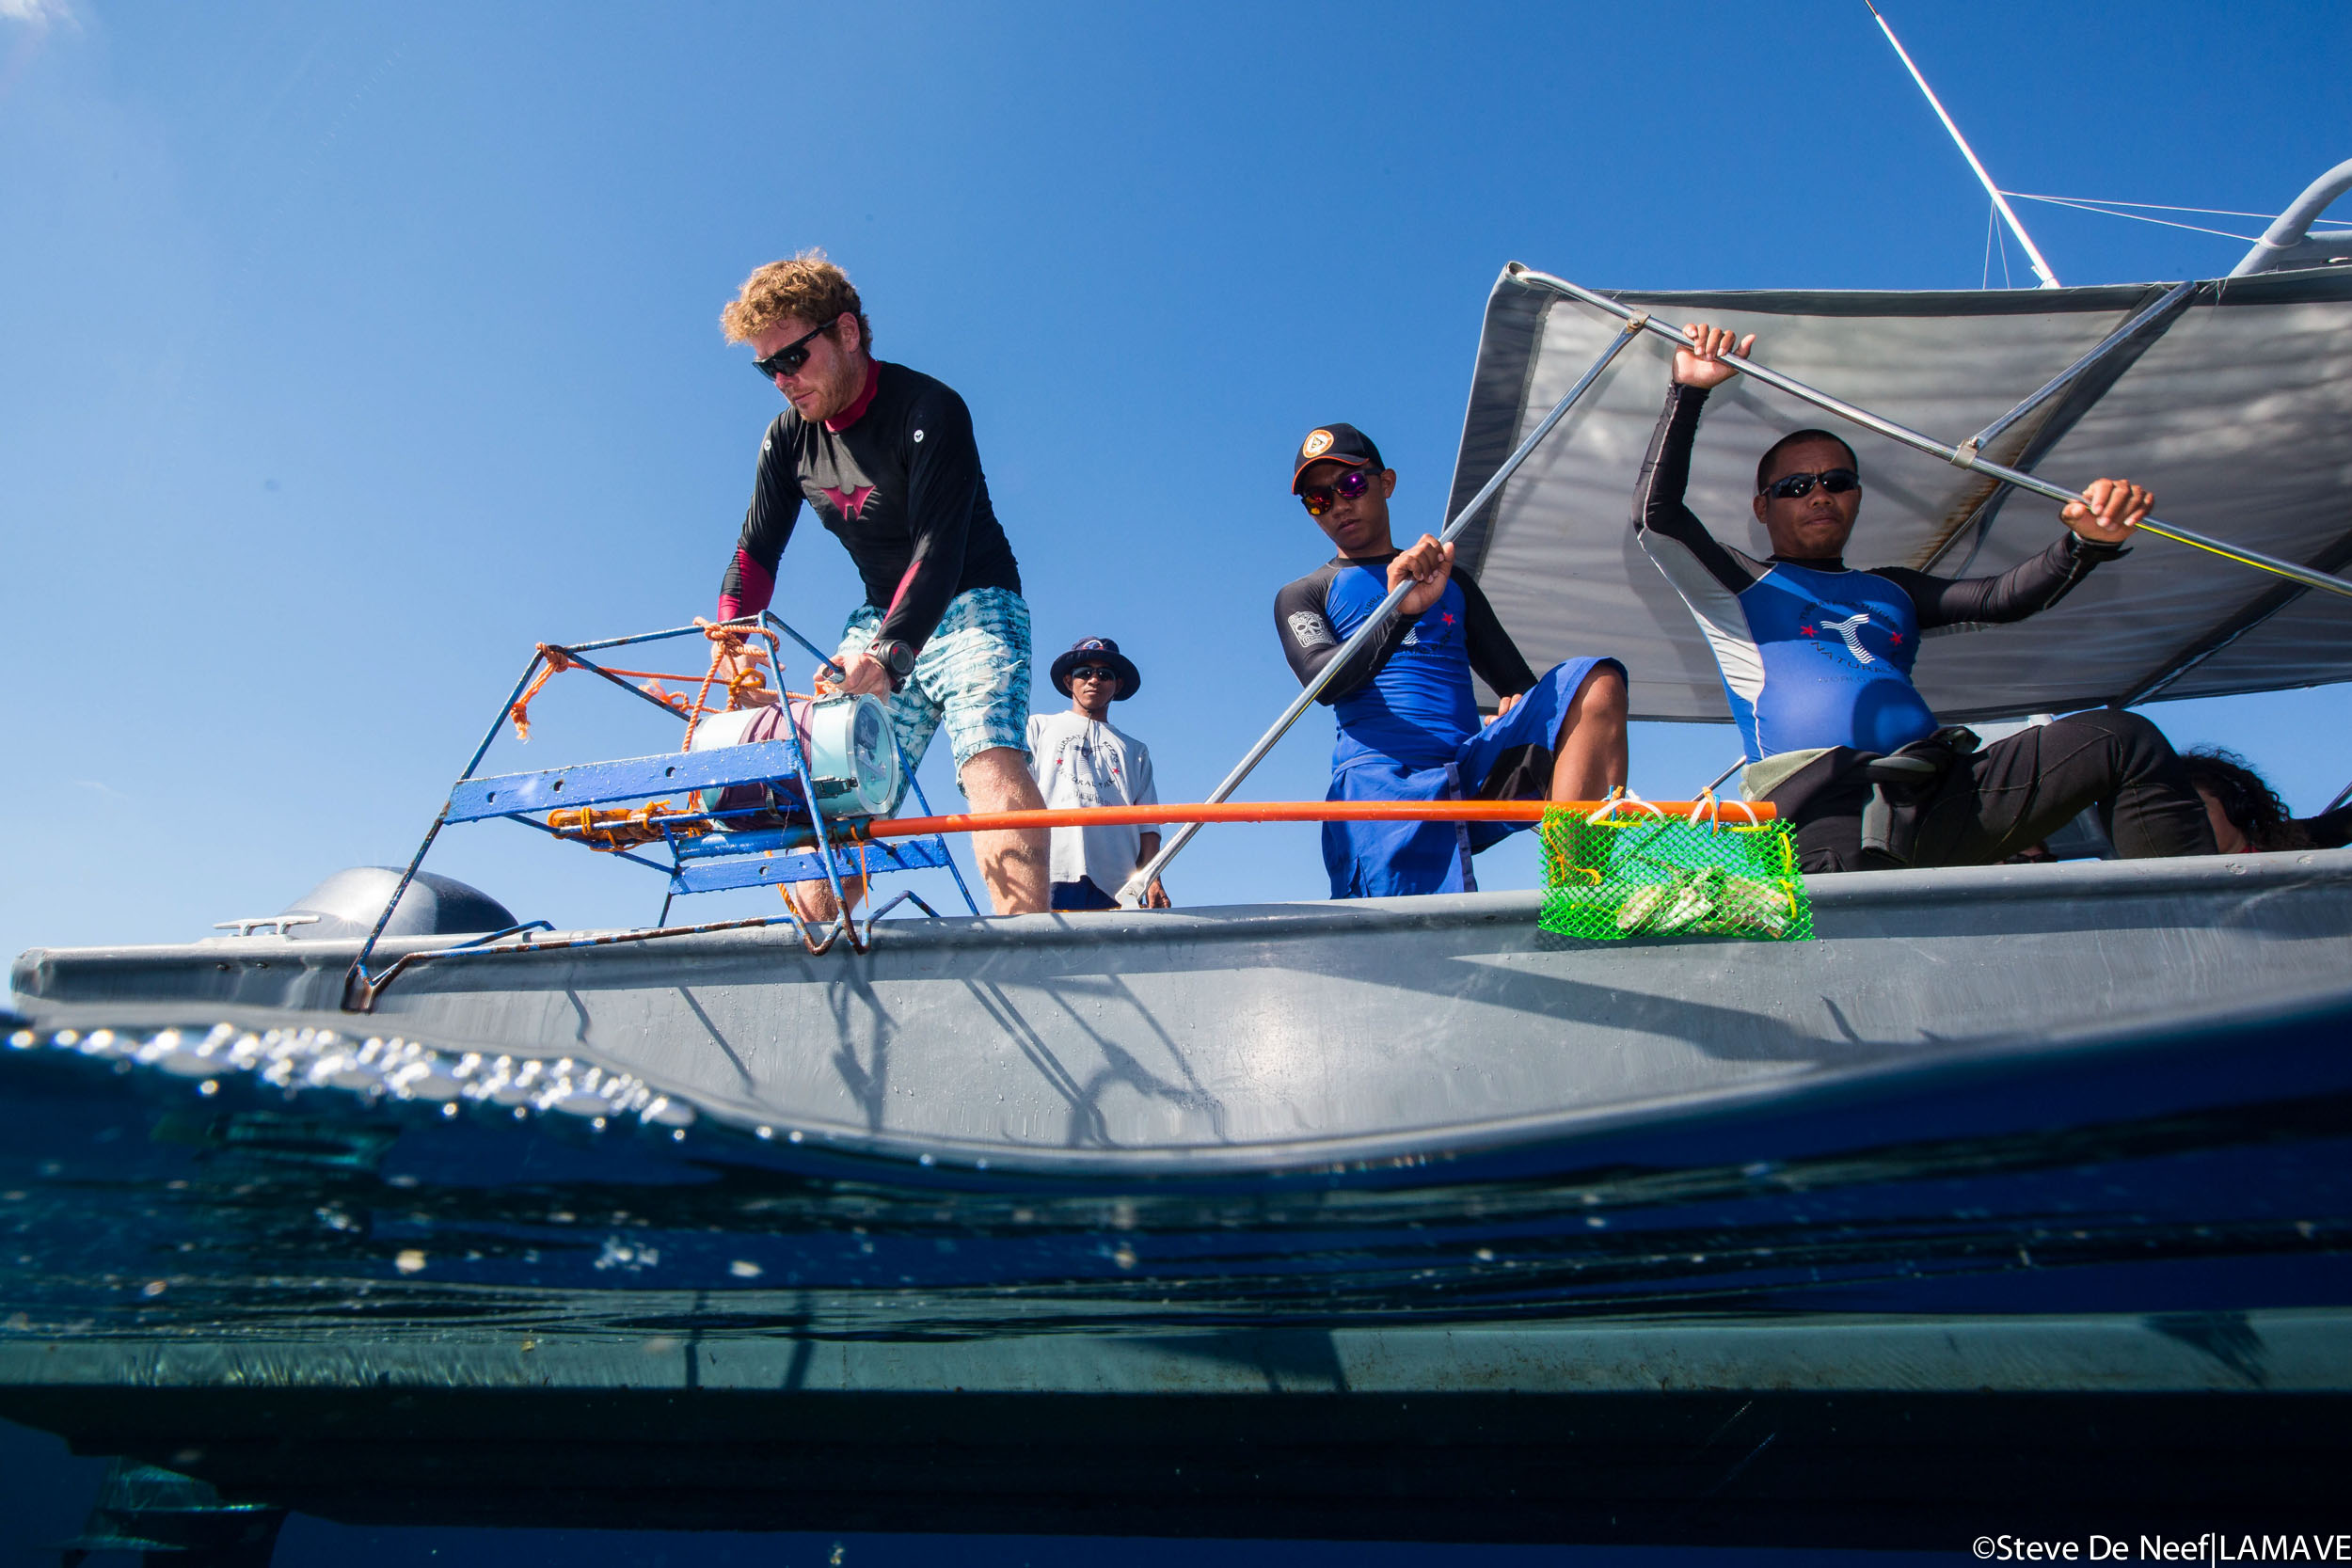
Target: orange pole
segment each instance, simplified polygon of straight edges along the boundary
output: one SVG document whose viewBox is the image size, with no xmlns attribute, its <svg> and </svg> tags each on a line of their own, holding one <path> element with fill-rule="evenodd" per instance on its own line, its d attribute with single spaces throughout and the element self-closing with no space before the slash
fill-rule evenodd
<svg viewBox="0 0 2352 1568">
<path fill-rule="evenodd" d="M 954 832 L 1190 822 L 1400 821 L 1536 821 L 1551 809 L 1589 813 L 1598 810 L 1604 801 L 1442 800 L 1327 801 L 1184 803 L 1020 811 L 873 820 L 866 824 L 860 836 L 881 839 Z M 1723 819 L 1731 826 L 1746 825 L 1751 808 L 1759 822 L 1774 818 L 1772 805 L 1727 803 L 1722 809 Z M 1662 801 L 1650 803 L 1668 815 L 1688 816 L 1692 802 Z M 1628 805 L 1620 813 L 1627 817 L 1647 816 L 1641 805 Z"/>
</svg>

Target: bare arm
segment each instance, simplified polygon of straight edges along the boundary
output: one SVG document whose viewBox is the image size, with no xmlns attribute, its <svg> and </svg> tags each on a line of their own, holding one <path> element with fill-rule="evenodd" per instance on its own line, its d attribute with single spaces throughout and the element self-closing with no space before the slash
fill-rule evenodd
<svg viewBox="0 0 2352 1568">
<path fill-rule="evenodd" d="M 1157 855 L 1163 836 L 1156 832 L 1146 831 L 1139 835 L 1139 847 L 1136 869 L 1139 871 Z M 1163 909 L 1172 907 L 1161 879 L 1154 878 L 1143 895 L 1143 908 Z"/>
</svg>

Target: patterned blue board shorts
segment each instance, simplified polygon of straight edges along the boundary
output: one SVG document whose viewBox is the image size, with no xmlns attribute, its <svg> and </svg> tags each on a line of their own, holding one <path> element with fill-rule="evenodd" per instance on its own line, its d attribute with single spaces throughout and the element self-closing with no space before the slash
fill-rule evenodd
<svg viewBox="0 0 2352 1568">
<path fill-rule="evenodd" d="M 1030 616 L 1022 595 L 1004 588 L 979 588 L 956 595 L 917 656 L 914 672 L 887 703 L 897 737 L 910 768 L 917 766 L 944 718 L 958 769 L 981 751 L 1007 746 L 1025 755 L 1031 674 Z M 839 662 L 866 650 L 881 628 L 884 611 L 867 603 L 850 615 L 835 657 Z"/>
</svg>

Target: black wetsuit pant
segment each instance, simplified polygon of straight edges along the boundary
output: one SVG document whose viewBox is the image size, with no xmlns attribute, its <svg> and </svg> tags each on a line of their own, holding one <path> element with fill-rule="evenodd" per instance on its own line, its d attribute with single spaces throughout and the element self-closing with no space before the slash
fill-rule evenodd
<svg viewBox="0 0 2352 1568">
<path fill-rule="evenodd" d="M 2035 726 L 1959 758 L 1920 800 L 1909 864 L 1925 867 L 1994 863 L 2038 844 L 2088 807 L 2094 806 L 2120 855 L 2126 859 L 2217 853 L 2210 822 L 2175 751 L 2153 722 L 2129 711 L 2099 708 Z M 1862 818 L 1873 786 L 1849 752 L 1844 766 L 1834 752 L 1791 780 L 1772 797 L 1795 823 L 1801 864 L 1807 873 L 1887 868 L 1899 863 L 1862 849 Z"/>
</svg>

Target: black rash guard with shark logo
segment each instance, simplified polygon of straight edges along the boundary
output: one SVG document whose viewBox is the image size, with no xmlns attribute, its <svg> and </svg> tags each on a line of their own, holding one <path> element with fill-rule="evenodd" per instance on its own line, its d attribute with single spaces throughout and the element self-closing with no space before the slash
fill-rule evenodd
<svg viewBox="0 0 2352 1568">
<path fill-rule="evenodd" d="M 754 491 L 736 551 L 723 580 L 718 609 L 720 620 L 760 611 L 772 598 L 776 568 L 803 500 L 850 551 L 871 604 L 885 612 L 878 636 L 921 649 L 956 594 L 983 587 L 1021 592 L 1017 563 L 991 504 L 967 407 L 958 393 L 934 378 L 895 363 L 873 361 L 865 393 L 834 420 L 812 423 L 788 408 L 772 421 L 762 443 Z"/>
</svg>

